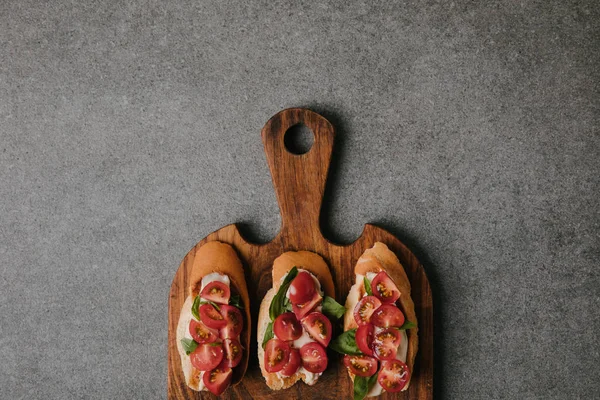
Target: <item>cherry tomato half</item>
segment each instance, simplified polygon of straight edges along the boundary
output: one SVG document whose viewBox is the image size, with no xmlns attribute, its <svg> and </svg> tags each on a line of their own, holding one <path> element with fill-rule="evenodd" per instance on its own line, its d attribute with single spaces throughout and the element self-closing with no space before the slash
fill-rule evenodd
<svg viewBox="0 0 600 400">
<path fill-rule="evenodd" d="M 315 292 L 312 299 L 311 299 L 305 303 L 301 304 L 296 304 L 292 303 L 292 309 L 298 320 L 300 320 L 310 312 L 314 310 L 318 306 L 322 300 L 322 296 L 319 295 L 319 293 Z"/>
<path fill-rule="evenodd" d="M 298 339 L 302 334 L 302 328 L 294 313 L 288 312 L 280 315 L 276 318 L 273 324 L 273 331 L 276 336 L 280 339 L 286 341 L 292 341 Z"/>
<path fill-rule="evenodd" d="M 221 365 L 229 368 L 233 368 L 237 366 L 240 362 L 242 358 L 243 352 L 242 347 L 240 343 L 237 339 L 226 339 L 223 341 L 223 345 L 225 352 L 225 354 L 223 359 Z"/>
<path fill-rule="evenodd" d="M 240 310 L 236 307 L 227 305 L 220 305 L 220 312 L 225 322 L 225 326 L 220 330 L 220 337 L 224 339 L 228 338 L 231 339 L 235 338 L 240 335 L 242 331 L 244 323 L 242 314 Z"/>
<path fill-rule="evenodd" d="M 308 272 L 302 271 L 297 274 L 297 275 L 292 281 L 289 287 L 289 297 L 292 304 L 303 304 L 311 300 L 316 292 L 316 286 L 315 282 L 312 277 Z"/>
<path fill-rule="evenodd" d="M 319 312 L 312 312 L 302 319 L 302 325 L 309 335 L 311 337 L 318 342 L 324 347 L 327 347 L 331 339 L 332 335 L 332 327 L 331 323 L 327 317 L 323 314 Z"/>
<path fill-rule="evenodd" d="M 201 320 L 207 327 L 215 329 L 220 329 L 226 326 L 227 322 L 220 312 L 216 310 L 214 306 L 210 304 L 204 304 L 199 307 L 198 312 Z"/>
<path fill-rule="evenodd" d="M 217 367 L 221 362 L 223 358 L 223 351 L 221 343 L 213 342 L 215 343 L 207 343 L 199 344 L 195 350 L 190 355 L 190 361 L 195 368 L 201 371 L 209 371 Z"/>
<path fill-rule="evenodd" d="M 348 367 L 353 374 L 364 377 L 369 377 L 376 373 L 378 364 L 376 359 L 372 357 L 364 355 L 357 355 L 355 356 L 345 355 L 343 361 L 347 368 Z"/>
<path fill-rule="evenodd" d="M 388 274 L 384 271 L 380 271 L 373 279 L 371 282 L 371 288 L 374 295 L 375 296 L 380 299 L 382 303 L 387 304 L 393 304 L 400 296 L 400 292 L 395 284 Z"/>
<path fill-rule="evenodd" d="M 396 306 L 388 304 L 384 304 L 375 311 L 371 317 L 371 322 L 376 326 L 385 328 L 394 327 L 401 327 L 404 323 L 405 319 L 403 314 Z"/>
<path fill-rule="evenodd" d="M 355 338 L 358 347 L 361 352 L 369 356 L 373 356 L 372 344 L 373 340 L 374 330 L 374 326 L 371 324 L 365 324 L 367 325 L 362 325 L 358 327 Z"/>
<path fill-rule="evenodd" d="M 374 355 L 380 360 L 392 360 L 396 358 L 397 351 L 401 341 L 401 335 L 399 330 L 395 328 L 389 328 L 378 332 L 374 336 L 373 345 L 372 343 Z"/>
<path fill-rule="evenodd" d="M 228 304 L 230 296 L 230 290 L 229 286 L 222 282 L 218 281 L 212 281 L 205 286 L 202 290 L 200 296 L 205 299 L 221 304 Z"/>
<path fill-rule="evenodd" d="M 410 379 L 410 372 L 406 364 L 399 360 L 393 360 L 391 361 L 382 361 L 382 365 L 378 375 L 378 381 L 384 390 L 391 392 L 398 392 L 402 390 Z"/>
<path fill-rule="evenodd" d="M 227 388 L 230 385 L 232 377 L 232 369 L 219 366 L 209 372 L 206 372 L 203 376 L 203 381 L 205 385 L 214 395 L 218 396 L 222 394 Z"/>
<path fill-rule="evenodd" d="M 302 359 L 302 363 L 304 368 L 310 372 L 316 373 L 320 373 L 324 371 L 327 367 L 328 359 L 325 350 L 321 345 L 316 342 L 312 342 L 304 345 L 300 350 L 300 355 Z"/>
<path fill-rule="evenodd" d="M 189 326 L 189 331 L 193 339 L 198 343 L 210 343 L 216 341 L 218 337 L 216 330 L 209 328 L 202 323 L 195 320 L 191 318 Z"/>
<path fill-rule="evenodd" d="M 294 375 L 297 371 L 301 365 L 302 361 L 299 350 L 291 347 L 289 359 L 287 363 L 280 372 L 280 374 L 287 377 Z"/>
<path fill-rule="evenodd" d="M 273 338 L 268 341 L 265 348 L 264 357 L 264 364 L 266 371 L 272 373 L 277 372 L 282 370 L 287 363 L 289 359 L 290 353 L 290 349 L 289 345 L 285 342 L 276 338 Z"/>
<path fill-rule="evenodd" d="M 377 298 L 373 296 L 364 296 L 356 305 L 354 311 L 354 317 L 358 325 L 364 325 L 370 322 L 371 316 L 374 312 L 377 309 L 382 305 L 381 301 Z"/>
</svg>

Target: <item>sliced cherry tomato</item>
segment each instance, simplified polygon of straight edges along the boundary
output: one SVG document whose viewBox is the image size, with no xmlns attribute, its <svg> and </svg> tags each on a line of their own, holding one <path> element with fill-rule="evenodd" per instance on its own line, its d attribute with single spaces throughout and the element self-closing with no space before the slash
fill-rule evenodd
<svg viewBox="0 0 600 400">
<path fill-rule="evenodd" d="M 300 321 L 305 316 L 316 308 L 320 304 L 322 300 L 322 296 L 315 292 L 313 298 L 307 302 L 302 304 L 292 304 L 292 308 L 295 315 Z"/>
<path fill-rule="evenodd" d="M 288 377 L 294 375 L 297 371 L 301 365 L 302 361 L 299 350 L 291 347 L 289 359 L 287 363 L 281 371 L 280 370 L 281 375 Z"/>
<path fill-rule="evenodd" d="M 292 281 L 289 287 L 289 297 L 292 304 L 303 304 L 311 300 L 316 292 L 316 285 L 314 280 L 310 273 L 304 271 L 300 271 L 297 275 Z"/>
<path fill-rule="evenodd" d="M 216 342 L 212 343 L 207 343 L 199 344 L 195 350 L 190 355 L 190 361 L 195 368 L 201 371 L 209 371 L 217 367 L 221 362 L 223 358 L 223 349 L 221 343 Z"/>
<path fill-rule="evenodd" d="M 316 373 L 320 373 L 324 371 L 327 367 L 328 359 L 325 350 L 321 345 L 316 342 L 312 342 L 304 345 L 300 350 L 300 355 L 302 359 L 302 363 L 304 368 L 310 372 Z"/>
<path fill-rule="evenodd" d="M 375 356 L 380 360 L 392 360 L 396 358 L 397 351 L 399 346 L 401 342 L 401 338 L 400 331 L 395 328 L 389 328 L 378 332 L 374 335 L 373 346 L 373 351 Z"/>
<path fill-rule="evenodd" d="M 323 314 L 319 312 L 312 312 L 305 317 L 302 321 L 302 325 L 309 335 L 311 337 L 318 342 L 324 347 L 327 347 L 331 339 L 332 335 L 332 327 L 331 323 L 327 317 Z"/>
<path fill-rule="evenodd" d="M 232 379 L 232 369 L 219 366 L 209 372 L 206 372 L 203 376 L 203 381 L 205 385 L 214 395 L 218 396 L 222 394 L 227 388 L 230 384 Z"/>
<path fill-rule="evenodd" d="M 399 360 L 392 360 L 390 361 L 382 361 L 382 365 L 378 375 L 378 381 L 384 390 L 391 392 L 398 392 L 402 390 L 410 379 L 410 372 L 406 364 Z"/>
<path fill-rule="evenodd" d="M 243 352 L 242 347 L 240 343 L 237 339 L 226 339 L 223 341 L 223 345 L 225 352 L 225 354 L 223 359 L 221 365 L 229 368 L 233 368 L 237 366 L 240 362 L 242 358 Z"/>
<path fill-rule="evenodd" d="M 216 341 L 218 337 L 216 330 L 209 328 L 202 323 L 195 320 L 191 318 L 189 327 L 189 331 L 193 339 L 198 343 L 210 343 Z"/>
<path fill-rule="evenodd" d="M 371 315 L 373 314 L 375 310 L 381 306 L 381 301 L 377 298 L 373 296 L 364 296 L 356 305 L 354 311 L 354 317 L 358 325 L 364 325 L 370 322 Z"/>
<path fill-rule="evenodd" d="M 225 321 L 225 325 L 220 331 L 220 337 L 225 339 L 226 338 L 233 339 L 240 335 L 244 324 L 243 317 L 240 311 L 237 307 L 226 305 L 221 305 L 220 310 L 221 314 Z"/>
<path fill-rule="evenodd" d="M 220 329 L 226 326 L 227 322 L 223 316 L 220 312 L 216 310 L 214 306 L 210 304 L 204 304 L 199 307 L 198 312 L 201 320 L 207 327 L 215 329 Z"/>
<path fill-rule="evenodd" d="M 396 306 L 388 304 L 384 304 L 376 310 L 373 314 L 371 318 L 371 322 L 376 326 L 385 328 L 394 327 L 401 327 L 404 323 L 405 319 L 403 314 Z"/>
<path fill-rule="evenodd" d="M 280 315 L 276 318 L 273 324 L 273 331 L 276 336 L 280 339 L 286 341 L 292 341 L 298 339 L 302 334 L 302 328 L 294 313 L 288 312 Z"/>
<path fill-rule="evenodd" d="M 400 292 L 395 284 L 388 274 L 384 271 L 380 271 L 373 279 L 371 282 L 371 288 L 374 295 L 375 296 L 380 299 L 382 303 L 387 304 L 393 304 L 400 296 Z"/>
<path fill-rule="evenodd" d="M 202 290 L 200 296 L 201 298 L 212 301 L 216 303 L 223 304 L 228 304 L 230 296 L 230 290 L 229 286 L 222 282 L 218 281 L 212 281 L 205 286 Z"/>
<path fill-rule="evenodd" d="M 365 324 L 367 325 L 362 325 L 358 327 L 355 338 L 358 347 L 361 352 L 369 356 L 373 356 L 372 344 L 373 340 L 374 330 L 374 326 L 371 324 Z"/>
<path fill-rule="evenodd" d="M 344 355 L 344 363 L 350 370 L 353 374 L 364 377 L 369 377 L 376 373 L 378 364 L 376 359 L 372 357 L 364 355 L 354 355 L 356 356 Z"/>
<path fill-rule="evenodd" d="M 285 342 L 276 338 L 273 338 L 268 341 L 265 348 L 264 357 L 264 364 L 266 371 L 271 373 L 281 371 L 288 362 L 290 354 L 290 349 L 289 345 Z"/>
</svg>

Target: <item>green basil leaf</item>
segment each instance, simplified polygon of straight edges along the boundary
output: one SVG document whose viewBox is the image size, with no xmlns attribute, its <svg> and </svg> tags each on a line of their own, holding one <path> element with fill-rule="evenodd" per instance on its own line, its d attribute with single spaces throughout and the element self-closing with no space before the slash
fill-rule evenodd
<svg viewBox="0 0 600 400">
<path fill-rule="evenodd" d="M 218 304 L 213 302 L 214 301 L 207 300 L 205 301 L 201 301 L 200 300 L 199 305 L 207 304 L 211 304 L 214 307 L 219 311 L 220 311 L 220 308 Z"/>
<path fill-rule="evenodd" d="M 264 336 L 262 344 L 263 349 L 265 348 L 268 341 L 274 337 L 273 330 L 272 331 L 273 325 L 273 324 L 271 321 L 267 326 Z"/>
<path fill-rule="evenodd" d="M 355 376 L 354 381 L 354 400 L 363 400 L 368 392 L 368 378 L 366 377 L 359 376 Z"/>
<path fill-rule="evenodd" d="M 289 285 L 293 279 L 297 276 L 298 272 L 298 269 L 295 265 L 294 267 L 290 269 L 290 270 L 284 279 L 282 285 Z"/>
<path fill-rule="evenodd" d="M 239 294 L 235 294 L 230 297 L 229 304 L 243 310 L 243 307 L 241 303 L 241 299 Z"/>
<path fill-rule="evenodd" d="M 284 305 L 284 311 L 289 312 L 293 312 L 293 308 L 291 303 L 289 299 L 286 297 L 285 296 Z"/>
<path fill-rule="evenodd" d="M 371 287 L 370 281 L 368 280 L 366 276 L 365 276 L 363 280 L 364 284 L 364 288 L 367 295 L 372 296 L 373 294 Z"/>
<path fill-rule="evenodd" d="M 417 324 L 413 322 L 409 321 L 405 321 L 405 322 L 401 327 L 397 328 L 401 330 L 406 330 L 411 329 L 417 327 Z"/>
<path fill-rule="evenodd" d="M 209 346 L 214 347 L 221 346 L 222 344 L 222 342 L 213 342 L 209 344 Z"/>
<path fill-rule="evenodd" d="M 368 386 L 369 390 L 369 392 L 377 381 L 378 373 L 377 371 L 376 373 L 369 377 L 369 382 Z"/>
<path fill-rule="evenodd" d="M 294 266 L 288 273 L 284 279 L 276 295 L 274 296 L 270 306 L 269 312 L 270 318 L 273 321 L 281 314 L 285 311 L 285 295 L 288 289 L 291 282 L 296 276 L 298 272 L 298 268 Z"/>
<path fill-rule="evenodd" d="M 322 312 L 331 319 L 336 320 L 343 316 L 346 310 L 344 306 L 336 302 L 336 300 L 328 296 L 323 299 L 322 308 Z"/>
<path fill-rule="evenodd" d="M 360 400 L 364 399 L 367 394 L 371 389 L 375 383 L 377 379 L 377 372 L 373 376 L 367 377 L 355 376 L 354 383 L 354 400 Z"/>
<path fill-rule="evenodd" d="M 198 310 L 200 303 L 200 297 L 198 296 L 195 297 L 191 310 L 192 315 L 198 320 L 200 320 Z"/>
<path fill-rule="evenodd" d="M 181 343 L 186 353 L 186 355 L 188 355 L 194 351 L 197 347 L 198 343 L 191 339 L 183 338 L 185 339 L 181 339 Z"/>
<path fill-rule="evenodd" d="M 356 343 L 355 337 L 357 329 L 353 329 L 348 331 L 344 332 L 336 338 L 331 341 L 329 348 L 341 354 L 355 355 L 359 355 L 363 354 L 359 349 Z"/>
</svg>

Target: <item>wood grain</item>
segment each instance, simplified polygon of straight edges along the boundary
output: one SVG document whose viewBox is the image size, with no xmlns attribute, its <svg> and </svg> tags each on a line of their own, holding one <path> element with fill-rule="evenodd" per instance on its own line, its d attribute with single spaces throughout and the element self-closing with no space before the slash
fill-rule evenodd
<svg viewBox="0 0 600 400">
<path fill-rule="evenodd" d="M 433 396 L 433 316 L 430 287 L 423 268 L 411 251 L 389 232 L 370 224 L 366 224 L 360 237 L 353 243 L 341 246 L 330 242 L 322 235 L 319 224 L 321 207 L 334 141 L 334 128 L 325 118 L 309 110 L 296 108 L 281 111 L 269 120 L 262 131 L 264 147 L 280 209 L 282 224 L 280 232 L 270 243 L 254 244 L 243 238 L 235 224 L 226 226 L 214 232 L 201 241 L 185 257 L 175 275 L 170 291 L 168 345 L 168 399 L 201 399 L 216 398 L 212 394 L 205 392 L 198 393 L 188 388 L 185 383 L 175 342 L 176 327 L 184 300 L 195 248 L 207 242 L 216 240 L 231 244 L 237 251 L 244 264 L 251 304 L 251 313 L 253 322 L 249 366 L 246 375 L 240 384 L 227 390 L 221 397 L 227 399 L 337 399 L 352 398 L 352 383 L 339 357 L 330 351 L 329 368 L 312 388 L 300 382 L 288 390 L 272 391 L 267 387 L 258 367 L 255 325 L 260 302 L 271 285 L 271 271 L 273 260 L 283 252 L 293 250 L 309 250 L 321 255 L 328 263 L 334 279 L 338 302 L 344 304 L 345 298 L 354 280 L 354 265 L 362 253 L 377 241 L 381 241 L 397 254 L 409 278 L 419 326 L 419 348 L 409 391 L 398 394 L 384 394 L 380 398 L 432 400 Z M 288 152 L 284 145 L 284 132 L 297 123 L 303 123 L 313 131 L 315 138 L 312 148 L 306 154 L 296 155 Z"/>
</svg>

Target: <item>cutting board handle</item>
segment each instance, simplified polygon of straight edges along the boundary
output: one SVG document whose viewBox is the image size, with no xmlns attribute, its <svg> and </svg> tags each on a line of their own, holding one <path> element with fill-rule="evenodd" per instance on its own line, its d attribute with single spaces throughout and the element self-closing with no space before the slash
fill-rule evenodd
<svg viewBox="0 0 600 400">
<path fill-rule="evenodd" d="M 274 116 L 267 122 L 262 131 L 262 139 L 280 209 L 282 223 L 280 235 L 282 240 L 290 247 L 307 248 L 313 248 L 314 241 L 322 241 L 319 220 L 321 207 L 334 141 L 334 129 L 331 123 L 321 115 L 307 109 L 299 108 L 290 108 L 282 111 Z M 289 128 L 298 124 L 303 124 L 312 130 L 314 137 L 314 143 L 308 152 L 300 155 L 291 153 L 285 146 L 284 137 Z M 305 226 L 304 231 L 301 235 L 299 230 L 293 227 Z M 312 235 L 307 235 L 306 228 L 309 228 Z"/>
</svg>

